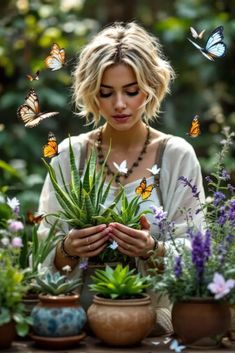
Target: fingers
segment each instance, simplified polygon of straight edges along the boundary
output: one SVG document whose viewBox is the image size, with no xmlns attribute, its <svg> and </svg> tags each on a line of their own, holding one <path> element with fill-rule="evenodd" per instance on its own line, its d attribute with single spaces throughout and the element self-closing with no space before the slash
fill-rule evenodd
<svg viewBox="0 0 235 353">
<path fill-rule="evenodd" d="M 71 229 L 69 233 L 69 237 L 70 236 L 75 239 L 76 238 L 85 238 L 94 234 L 96 234 L 100 233 L 107 228 L 107 226 L 106 224 L 102 224 L 100 225 L 94 226 L 82 229 Z"/>
<path fill-rule="evenodd" d="M 149 230 L 150 228 L 150 223 L 144 215 L 142 215 L 140 219 L 140 223 L 141 229 L 145 229 Z"/>
</svg>

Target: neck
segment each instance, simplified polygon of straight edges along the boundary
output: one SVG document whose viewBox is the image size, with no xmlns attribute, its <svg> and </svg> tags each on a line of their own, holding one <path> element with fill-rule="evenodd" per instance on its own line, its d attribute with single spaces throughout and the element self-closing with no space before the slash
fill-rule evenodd
<svg viewBox="0 0 235 353">
<path fill-rule="evenodd" d="M 102 142 L 103 146 L 107 148 L 110 144 L 110 140 L 113 150 L 117 147 L 125 150 L 130 148 L 133 146 L 137 147 L 139 143 L 142 147 L 142 145 L 146 138 L 146 125 L 142 121 L 138 121 L 134 126 L 127 130 L 121 131 L 114 129 L 111 125 L 106 123 L 103 127 L 102 130 Z"/>
</svg>

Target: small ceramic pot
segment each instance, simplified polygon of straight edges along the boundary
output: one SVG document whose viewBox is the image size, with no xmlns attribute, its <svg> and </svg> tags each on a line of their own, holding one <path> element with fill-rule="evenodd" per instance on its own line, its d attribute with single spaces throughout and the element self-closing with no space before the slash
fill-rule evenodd
<svg viewBox="0 0 235 353">
<path fill-rule="evenodd" d="M 15 322 L 11 321 L 11 322 L 1 325 L 0 326 L 0 350 L 10 348 L 11 345 L 16 336 Z"/>
<path fill-rule="evenodd" d="M 80 305 L 79 300 L 79 294 L 67 296 L 59 296 L 39 295 L 39 302 L 33 309 L 31 315 L 33 319 L 33 329 L 36 334 L 40 336 L 53 337 L 58 337 L 78 335 L 80 334 L 87 320 L 86 314 L 84 310 Z"/>
</svg>

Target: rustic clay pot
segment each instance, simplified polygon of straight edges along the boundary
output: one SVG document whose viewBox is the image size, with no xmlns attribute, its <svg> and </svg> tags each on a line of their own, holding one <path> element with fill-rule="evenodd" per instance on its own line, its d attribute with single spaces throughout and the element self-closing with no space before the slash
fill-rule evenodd
<svg viewBox="0 0 235 353">
<path fill-rule="evenodd" d="M 142 297 L 137 299 L 125 299 L 121 300 L 115 299 L 108 299 L 100 297 L 96 295 L 94 296 L 92 305 L 89 308 L 87 313 L 88 319 L 88 323 L 97 338 L 110 345 L 117 346 L 127 346 L 139 343 L 152 331 L 156 321 L 156 313 L 154 309 L 151 305 L 150 297 L 147 294 Z"/>
<path fill-rule="evenodd" d="M 11 321 L 11 322 L 1 325 L 0 326 L 0 350 L 5 349 L 10 347 L 12 343 L 16 336 L 15 323 L 16 322 Z"/>
<path fill-rule="evenodd" d="M 33 309 L 31 315 L 33 319 L 33 329 L 36 335 L 48 337 L 65 337 L 70 336 L 77 335 L 81 334 L 83 328 L 87 320 L 85 310 L 80 306 L 79 299 L 79 295 L 77 294 L 72 295 L 58 296 L 43 295 L 39 294 L 39 302 Z"/>
<path fill-rule="evenodd" d="M 218 345 L 223 335 L 227 334 L 230 324 L 230 313 L 228 304 L 226 302 L 222 302 L 209 298 L 192 298 L 191 300 L 175 303 L 172 310 L 172 322 L 175 333 L 183 344 L 197 346 L 209 346 L 213 347 Z"/>
</svg>

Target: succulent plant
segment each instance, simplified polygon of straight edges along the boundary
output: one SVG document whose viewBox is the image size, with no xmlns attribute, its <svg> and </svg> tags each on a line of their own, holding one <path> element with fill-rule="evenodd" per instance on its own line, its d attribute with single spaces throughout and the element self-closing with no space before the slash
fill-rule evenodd
<svg viewBox="0 0 235 353">
<path fill-rule="evenodd" d="M 109 193 L 113 181 L 113 177 L 107 185 L 105 182 L 105 178 L 106 174 L 104 170 L 106 159 L 99 170 L 97 167 L 97 155 L 95 149 L 93 149 L 85 163 L 83 179 L 81 177 L 78 168 L 76 167 L 74 154 L 70 138 L 69 141 L 70 174 L 71 180 L 69 187 L 66 183 L 62 169 L 59 164 L 59 172 L 62 182 L 62 186 L 60 183 L 53 167 L 44 160 L 43 160 L 48 170 L 52 184 L 54 188 L 57 199 L 62 209 L 54 215 L 56 217 L 74 227 L 79 229 L 84 228 L 102 223 L 108 223 L 112 220 L 110 217 L 110 210 L 114 208 L 122 196 L 123 190 L 118 193 L 111 205 L 106 209 L 102 206 L 105 202 Z M 107 160 L 109 152 L 106 157 Z M 101 216 L 101 220 L 100 218 L 96 216 Z"/>
<path fill-rule="evenodd" d="M 66 275 L 62 275 L 58 272 L 53 273 L 48 270 L 47 269 L 46 273 L 40 275 L 35 278 L 35 284 L 34 282 L 33 288 L 43 294 L 47 294 L 55 296 L 72 294 L 74 290 L 78 288 L 81 283 L 80 279 L 73 280 L 69 280 Z"/>
<path fill-rule="evenodd" d="M 114 269 L 107 265 L 104 270 L 100 269 L 96 270 L 94 275 L 91 278 L 93 282 L 90 286 L 91 291 L 95 292 L 107 298 L 116 299 L 124 299 L 128 298 L 139 297 L 149 285 L 150 281 L 150 276 L 141 277 L 140 273 L 134 273 L 135 269 L 130 270 L 128 265 L 124 267 L 119 263 Z"/>
</svg>

